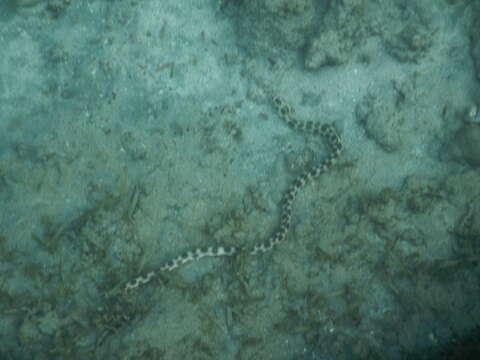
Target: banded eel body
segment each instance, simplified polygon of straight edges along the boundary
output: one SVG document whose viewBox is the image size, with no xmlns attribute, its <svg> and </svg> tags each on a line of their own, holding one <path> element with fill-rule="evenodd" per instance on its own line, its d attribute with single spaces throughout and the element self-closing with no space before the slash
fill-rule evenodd
<svg viewBox="0 0 480 360">
<path fill-rule="evenodd" d="M 313 179 L 328 171 L 335 163 L 341 154 L 343 147 L 340 139 L 335 130 L 331 125 L 321 124 L 311 121 L 306 121 L 298 120 L 295 116 L 294 109 L 287 104 L 281 97 L 272 97 L 272 102 L 278 114 L 286 123 L 290 127 L 295 130 L 322 136 L 326 139 L 331 149 L 329 155 L 317 166 L 307 169 L 293 181 L 284 194 L 282 201 L 280 224 L 276 231 L 264 242 L 256 244 L 252 248 L 240 247 L 212 246 L 207 248 L 199 248 L 195 249 L 168 261 L 158 268 L 158 269 L 137 277 L 126 284 L 124 288 L 126 293 L 148 283 L 160 273 L 173 271 L 182 265 L 208 257 L 232 256 L 241 253 L 246 253 L 251 255 L 255 255 L 272 250 L 275 246 L 284 241 L 291 226 L 292 211 L 292 207 L 298 193 L 301 189 Z"/>
</svg>

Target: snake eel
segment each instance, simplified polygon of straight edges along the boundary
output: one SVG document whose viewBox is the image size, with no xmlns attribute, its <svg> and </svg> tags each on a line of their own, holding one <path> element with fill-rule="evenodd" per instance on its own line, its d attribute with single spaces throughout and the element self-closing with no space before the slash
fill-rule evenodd
<svg viewBox="0 0 480 360">
<path fill-rule="evenodd" d="M 212 246 L 205 248 L 198 248 L 187 252 L 177 257 L 166 262 L 156 270 L 151 271 L 143 275 L 139 276 L 125 284 L 124 291 L 128 292 L 148 283 L 160 273 L 173 271 L 182 265 L 208 257 L 232 256 L 241 253 L 246 253 L 251 255 L 255 255 L 267 252 L 273 249 L 275 246 L 284 241 L 291 226 L 292 210 L 292 206 L 299 191 L 308 183 L 313 179 L 328 171 L 335 163 L 341 154 L 343 146 L 339 137 L 333 126 L 326 124 L 320 124 L 316 122 L 300 120 L 296 118 L 294 109 L 280 97 L 272 96 L 272 102 L 279 116 L 290 127 L 295 130 L 322 136 L 326 139 L 331 149 L 329 155 L 318 165 L 305 170 L 293 181 L 284 194 L 281 205 L 281 212 L 280 223 L 277 229 L 266 241 L 256 244 L 252 247 L 228 246 Z"/>
</svg>

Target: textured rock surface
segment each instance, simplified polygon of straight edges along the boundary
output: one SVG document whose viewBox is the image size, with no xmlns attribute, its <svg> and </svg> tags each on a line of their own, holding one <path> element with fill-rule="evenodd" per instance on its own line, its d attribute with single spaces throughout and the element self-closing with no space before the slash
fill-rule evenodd
<svg viewBox="0 0 480 360">
<path fill-rule="evenodd" d="M 476 167 L 480 167 L 480 125 L 473 123 L 465 123 L 455 134 L 452 141 L 451 148 L 454 156 L 464 161 L 470 165 Z"/>
<path fill-rule="evenodd" d="M 239 8 L 239 15 L 237 19 L 237 36 L 239 44 L 251 54 L 272 57 L 280 56 L 298 51 L 305 45 L 308 36 L 312 30 L 315 18 L 316 9 L 312 0 L 269 0 L 265 1 L 245 0 Z"/>
<path fill-rule="evenodd" d="M 472 27 L 471 34 L 471 52 L 472 58 L 474 62 L 476 70 L 476 76 L 479 81 L 480 79 L 480 34 L 478 30 L 480 26 L 480 14 L 479 16 L 480 8 L 480 4 L 476 3 L 477 16 L 476 21 Z"/>
<path fill-rule="evenodd" d="M 381 101 L 377 95 L 368 94 L 359 104 L 356 109 L 356 113 L 357 119 L 364 128 L 368 136 L 379 146 L 386 152 L 394 152 L 400 149 L 402 145 L 402 138 L 406 137 L 405 129 L 403 127 L 404 119 L 400 112 L 396 110 L 393 103 Z"/>
</svg>

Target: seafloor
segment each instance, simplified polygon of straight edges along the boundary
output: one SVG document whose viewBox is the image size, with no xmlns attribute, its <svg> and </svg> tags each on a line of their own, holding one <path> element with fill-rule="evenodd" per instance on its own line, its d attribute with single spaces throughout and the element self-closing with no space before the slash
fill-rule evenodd
<svg viewBox="0 0 480 360">
<path fill-rule="evenodd" d="M 113 359 L 337 360 L 466 359 L 468 350 L 474 353 L 480 319 L 480 1 L 459 0 L 189 0 L 1 0 L 0 5 L 0 360 Z M 170 272 L 158 272 L 163 263 L 197 247 L 232 246 L 246 249 L 268 239 L 278 228 L 282 212 L 282 196 L 298 175 L 326 159 L 331 150 L 323 138 L 289 128 L 271 104 L 274 96 L 282 97 L 296 112 L 297 119 L 332 124 L 340 135 L 344 150 L 336 165 L 299 191 L 292 208 L 292 223 L 285 241 L 268 253 L 253 256 L 241 250 L 236 256 L 202 259 Z M 154 271 L 151 282 L 124 293 L 126 282 Z"/>
</svg>

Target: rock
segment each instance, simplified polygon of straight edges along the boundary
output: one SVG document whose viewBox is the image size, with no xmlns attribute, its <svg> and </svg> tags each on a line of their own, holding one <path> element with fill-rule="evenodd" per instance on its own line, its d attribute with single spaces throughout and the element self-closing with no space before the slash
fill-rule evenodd
<svg viewBox="0 0 480 360">
<path fill-rule="evenodd" d="M 314 22 L 315 12 L 315 7 L 312 0 L 268 0 L 264 1 L 250 0 L 243 0 L 239 6 L 237 14 L 236 28 L 238 40 L 241 46 L 245 48 L 250 54 L 268 57 L 273 59 L 290 54 L 294 54 L 299 50 L 305 46 L 307 36 L 311 33 Z"/>
<path fill-rule="evenodd" d="M 476 123 L 464 123 L 462 127 L 457 131 L 453 137 L 450 149 L 455 158 L 459 159 L 467 163 L 471 166 L 476 167 L 480 167 L 480 125 Z"/>
<path fill-rule="evenodd" d="M 470 52 L 475 66 L 477 79 L 480 80 L 480 34 L 478 30 L 480 25 L 480 18 L 479 11 L 472 10 L 472 14 L 477 14 L 476 20 L 471 28 L 471 37 Z M 477 4 L 478 10 L 480 10 L 480 5 Z"/>
<path fill-rule="evenodd" d="M 18 7 L 32 7 L 41 3 L 45 1 L 43 0 L 14 0 L 13 3 Z"/>
<path fill-rule="evenodd" d="M 33 343 L 37 343 L 42 340 L 43 336 L 34 321 L 34 320 L 27 316 L 19 328 L 18 332 L 18 336 L 19 342 L 23 345 L 30 345 Z"/>
<path fill-rule="evenodd" d="M 434 31 L 431 31 L 428 27 L 421 23 L 416 24 L 408 24 L 397 34 L 386 41 L 386 50 L 390 55 L 401 62 L 417 62 L 427 54 L 433 43 L 434 35 Z"/>
<path fill-rule="evenodd" d="M 305 69 L 314 70 L 326 65 L 336 65 L 344 63 L 347 57 L 348 52 L 344 50 L 343 41 L 339 38 L 339 34 L 335 31 L 329 30 L 320 35 L 311 42 L 305 56 Z"/>
<path fill-rule="evenodd" d="M 404 121 L 403 117 L 394 107 L 391 103 L 378 100 L 377 96 L 368 94 L 359 104 L 356 109 L 356 116 L 358 120 L 364 128 L 369 137 L 386 152 L 394 152 L 400 149 L 403 143 L 402 138 L 406 136 L 403 126 Z"/>
</svg>

